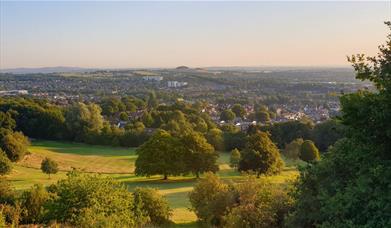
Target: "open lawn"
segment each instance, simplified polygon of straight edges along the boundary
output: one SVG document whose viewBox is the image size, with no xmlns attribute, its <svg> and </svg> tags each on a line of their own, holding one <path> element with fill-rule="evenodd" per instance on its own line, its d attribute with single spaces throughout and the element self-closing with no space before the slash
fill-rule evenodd
<svg viewBox="0 0 391 228">
<path fill-rule="evenodd" d="M 42 161 L 46 156 L 58 162 L 60 171 L 69 171 L 73 168 L 76 168 L 84 172 L 109 173 L 132 173 L 134 170 L 134 162 L 136 158 L 135 149 L 127 149 L 88 145 L 76 143 L 69 143 L 49 141 L 34 141 L 28 150 L 32 153 L 26 156 L 19 164 L 22 166 L 27 167 L 35 168 L 39 169 Z"/>
<path fill-rule="evenodd" d="M 60 142 L 48 141 L 34 141 L 28 150 L 32 153 L 22 161 L 15 165 L 13 171 L 7 178 L 11 181 L 17 190 L 22 190 L 27 189 L 35 184 L 39 184 L 48 185 L 66 177 L 66 171 L 70 170 L 74 167 L 85 172 L 101 173 L 106 176 L 110 176 L 122 182 L 127 185 L 130 191 L 137 187 L 150 187 L 158 189 L 168 200 L 173 211 L 172 220 L 180 227 L 196 227 L 196 217 L 194 213 L 188 210 L 190 206 L 187 195 L 192 189 L 197 180 L 192 176 L 169 177 L 169 180 L 162 180 L 162 176 L 144 177 L 138 177 L 133 174 L 134 166 L 134 162 L 137 156 L 134 149 L 129 149 L 98 146 L 93 146 L 84 144 Z M 229 167 L 229 153 L 220 153 L 220 157 L 218 161 L 220 169 L 218 174 L 223 180 L 230 181 L 241 181 L 244 177 L 238 172 Z M 294 179 L 298 174 L 295 162 L 287 161 L 287 165 L 284 170 L 280 175 L 269 177 L 261 177 L 269 179 L 273 184 L 284 184 Z M 54 175 L 49 179 L 47 175 L 42 173 L 40 169 L 41 160 L 46 157 L 50 157 L 58 162 L 62 171 Z"/>
</svg>

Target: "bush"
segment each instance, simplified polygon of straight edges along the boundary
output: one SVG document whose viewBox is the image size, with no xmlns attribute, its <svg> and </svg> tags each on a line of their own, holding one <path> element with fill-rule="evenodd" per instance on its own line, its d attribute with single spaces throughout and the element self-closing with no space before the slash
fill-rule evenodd
<svg viewBox="0 0 391 228">
<path fill-rule="evenodd" d="M 302 144 L 300 150 L 300 159 L 307 162 L 319 160 L 320 158 L 319 151 L 316 147 L 314 143 L 310 140 L 305 140 Z"/>
<path fill-rule="evenodd" d="M 22 210 L 19 204 L 12 205 L 8 204 L 0 204 L 0 211 L 2 211 L 2 213 L 5 219 L 5 221 L 7 224 L 11 224 L 10 228 L 11 227 L 16 227 L 18 226 L 21 219 L 22 214 Z"/>
<path fill-rule="evenodd" d="M 194 210 L 198 218 L 209 226 L 232 227 L 282 227 L 284 219 L 291 207 L 293 201 L 287 193 L 286 189 L 282 189 L 280 186 L 274 185 L 266 181 L 261 181 L 252 177 L 248 177 L 248 179 L 242 183 L 230 185 L 224 183 L 215 175 L 208 173 L 205 177 L 196 184 L 193 191 L 189 195 L 190 201 L 192 205 L 192 210 Z"/>
<path fill-rule="evenodd" d="M 157 190 L 150 188 L 136 188 L 133 194 L 134 200 L 134 204 L 136 207 L 139 206 L 139 210 L 141 211 L 143 215 L 149 217 L 150 222 L 155 225 L 162 225 L 168 223 L 171 215 L 171 210 L 169 207 L 168 201 L 163 197 L 159 194 Z"/>
<path fill-rule="evenodd" d="M 278 188 L 267 181 L 263 181 L 259 182 L 250 176 L 245 182 L 235 185 L 235 193 L 237 196 L 237 202 L 224 218 L 224 227 L 230 227 L 234 228 L 239 227 L 256 227 L 260 228 L 277 227 L 282 227 L 284 218 L 287 214 L 291 207 L 292 201 L 285 190 Z"/>
<path fill-rule="evenodd" d="M 16 200 L 16 193 L 9 182 L 5 178 L 1 177 L 0 178 L 0 204 L 14 204 Z"/>
<path fill-rule="evenodd" d="M 192 210 L 196 213 L 197 217 L 203 222 L 207 224 L 220 225 L 224 216 L 229 208 L 234 205 L 234 197 L 231 191 L 229 186 L 221 181 L 217 176 L 211 173 L 207 173 L 194 187 L 193 191 L 189 192 L 189 199 L 192 206 Z"/>
<path fill-rule="evenodd" d="M 295 160 L 300 158 L 300 154 L 301 146 L 303 143 L 304 142 L 303 139 L 299 138 L 294 140 L 288 144 L 287 143 L 283 152 L 286 157 Z"/>
<path fill-rule="evenodd" d="M 13 132 L 6 134 L 3 138 L 1 144 L 1 146 L 3 150 L 7 155 L 7 156 L 11 161 L 15 162 L 21 160 L 27 152 L 28 147 L 30 143 L 27 137 L 26 137 L 20 132 Z"/>
<path fill-rule="evenodd" d="M 124 185 L 109 178 L 104 178 L 97 175 L 93 175 L 81 174 L 74 171 L 68 173 L 67 179 L 61 180 L 55 185 L 50 187 L 51 192 L 56 194 L 56 198 L 45 207 L 49 210 L 48 218 L 54 220 L 64 223 L 68 223 L 75 226 L 86 227 L 105 227 L 109 221 L 112 227 L 132 227 L 145 224 L 145 219 L 141 216 L 136 216 L 134 212 L 133 199 L 132 194 L 126 189 Z"/>
<path fill-rule="evenodd" d="M 11 162 L 3 151 L 0 148 L 0 175 L 5 175 L 10 173 L 12 169 L 12 165 Z"/>
<path fill-rule="evenodd" d="M 43 222 L 45 214 L 44 205 L 51 199 L 50 195 L 42 185 L 34 185 L 29 191 L 25 191 L 22 195 L 21 201 L 22 201 L 23 214 L 23 218 L 22 220 L 24 224 L 28 224 L 33 223 L 35 224 Z"/>
<path fill-rule="evenodd" d="M 5 218 L 2 211 L 0 211 L 0 228 L 5 228 L 6 227 L 6 223 Z"/>
</svg>

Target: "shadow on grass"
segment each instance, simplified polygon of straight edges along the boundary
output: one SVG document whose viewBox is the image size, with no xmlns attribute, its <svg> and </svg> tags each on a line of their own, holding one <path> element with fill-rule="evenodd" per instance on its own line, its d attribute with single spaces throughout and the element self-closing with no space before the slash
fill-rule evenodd
<svg viewBox="0 0 391 228">
<path fill-rule="evenodd" d="M 107 146 L 91 145 L 80 143 L 69 142 L 61 141 L 48 141 L 38 140 L 32 142 L 32 147 L 42 147 L 51 151 L 59 153 L 63 153 L 79 155 L 84 155 L 107 156 L 136 156 L 135 149 L 133 148 L 111 147 Z"/>
</svg>

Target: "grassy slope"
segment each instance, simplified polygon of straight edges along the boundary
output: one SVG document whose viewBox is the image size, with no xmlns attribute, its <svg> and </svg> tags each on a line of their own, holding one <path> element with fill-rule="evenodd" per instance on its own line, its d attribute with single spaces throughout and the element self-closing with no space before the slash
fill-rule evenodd
<svg viewBox="0 0 391 228">
<path fill-rule="evenodd" d="M 112 173 L 132 173 L 134 170 L 134 162 L 136 158 L 134 149 L 112 148 L 113 147 L 94 146 L 76 143 L 68 143 L 48 141 L 39 141 L 34 143 L 28 150 L 32 153 L 26 156 L 19 164 L 25 167 L 29 167 L 39 169 L 41 162 L 46 156 L 58 162 L 60 171 L 67 171 L 72 170 L 72 167 L 79 169 L 85 172 Z"/>
<path fill-rule="evenodd" d="M 16 189 L 21 190 L 26 189 L 35 184 L 49 185 L 66 176 L 66 171 L 74 167 L 90 172 L 103 173 L 125 183 L 131 191 L 136 187 L 152 187 L 158 189 L 169 200 L 171 208 L 173 208 L 173 221 L 184 227 L 194 226 L 194 221 L 196 221 L 196 215 L 187 209 L 191 206 L 186 195 L 191 191 L 196 180 L 193 176 L 177 177 L 170 177 L 168 181 L 163 181 L 160 176 L 156 176 L 148 178 L 144 177 L 137 177 L 133 175 L 135 155 L 134 149 L 127 149 L 87 145 L 83 144 L 69 143 L 46 141 L 37 141 L 29 148 L 32 154 L 20 163 L 16 164 L 12 173 L 9 177 Z M 218 174 L 223 180 L 232 181 L 239 181 L 244 178 L 237 172 L 229 167 L 229 153 L 220 153 L 219 163 L 220 167 Z M 40 161 L 45 157 L 49 157 L 59 162 L 61 171 L 50 179 L 40 171 Z M 297 176 L 297 170 L 294 163 L 288 161 L 287 166 L 281 174 L 273 177 L 266 177 L 276 184 L 283 184 Z"/>
</svg>

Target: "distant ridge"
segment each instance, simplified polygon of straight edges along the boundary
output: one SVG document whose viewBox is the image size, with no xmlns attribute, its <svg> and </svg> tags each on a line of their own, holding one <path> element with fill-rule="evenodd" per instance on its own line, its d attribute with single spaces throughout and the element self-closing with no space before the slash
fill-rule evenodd
<svg viewBox="0 0 391 228">
<path fill-rule="evenodd" d="M 175 68 L 178 70 L 186 70 L 191 69 L 189 67 L 185 66 L 179 66 Z"/>
<path fill-rule="evenodd" d="M 73 67 L 69 67 L 59 66 L 57 67 L 51 67 L 31 68 L 14 68 L 4 69 L 0 69 L 0 73 L 8 73 L 19 74 L 38 73 L 51 73 L 70 72 L 85 72 L 94 71 L 98 69 L 89 68 Z"/>
</svg>

